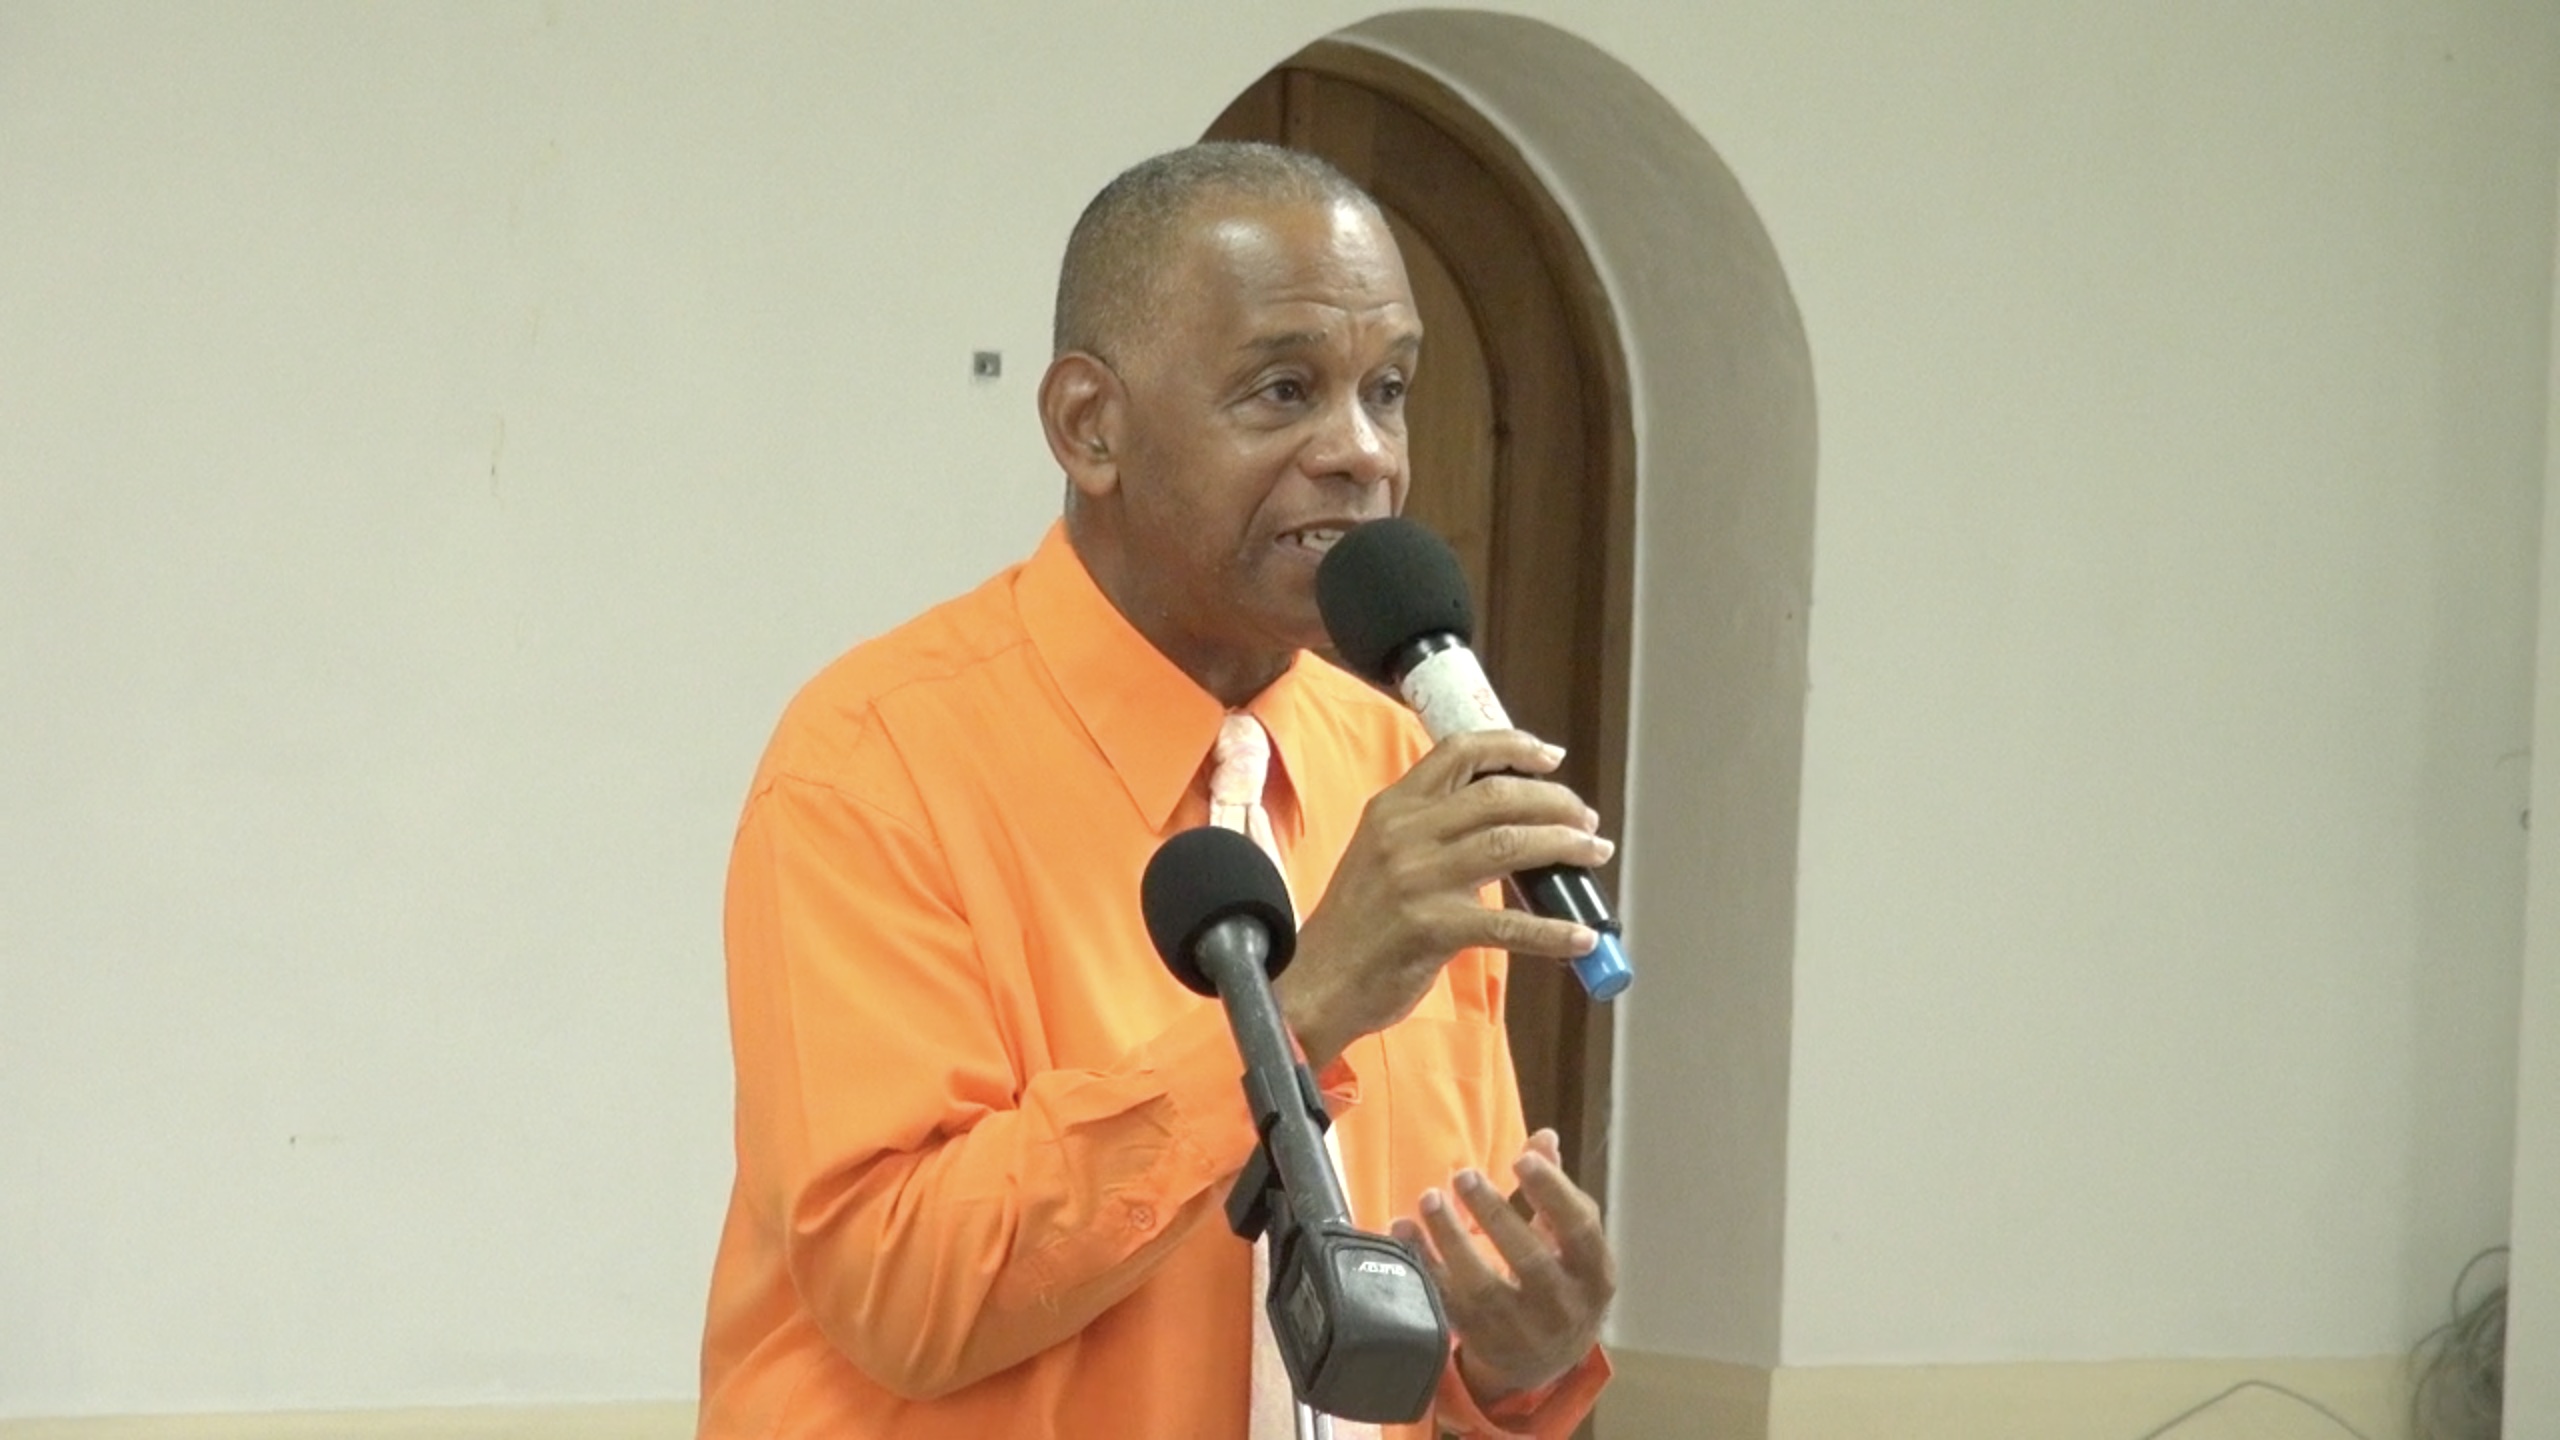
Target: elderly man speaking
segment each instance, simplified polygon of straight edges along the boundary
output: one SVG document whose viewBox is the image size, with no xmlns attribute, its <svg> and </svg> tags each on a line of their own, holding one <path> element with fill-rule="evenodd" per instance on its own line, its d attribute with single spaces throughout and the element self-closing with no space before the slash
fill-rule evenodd
<svg viewBox="0 0 2560 1440">
<path fill-rule="evenodd" d="M 1528 866 L 1606 862 L 1595 813 L 1549 776 L 1561 753 L 1518 731 L 1456 736 L 1433 746 L 1408 711 L 1320 658 L 1315 568 L 1344 530 L 1400 509 L 1408 482 L 1403 404 L 1424 338 L 1399 254 L 1375 203 L 1322 160 L 1266 146 L 1203 145 L 1143 162 L 1100 192 L 1069 239 L 1039 415 L 1067 483 L 1064 514 L 1028 560 L 836 660 L 789 704 L 750 787 L 727 881 L 726 942 L 736 1081 L 736 1179 L 710 1287 L 699 1434 L 709 1440 L 1262 1440 L 1381 1432 L 1301 1412 L 1257 1322 L 1256 1252 L 1222 1223 L 1222 1196 L 1256 1145 L 1224 1016 L 1163 972 L 1134 903 L 1139 874 L 1166 836 L 1214 820 L 1251 830 L 1280 860 L 1305 922 L 1276 999 L 1335 1116 L 1344 1187 L 1357 1223 L 1413 1242 L 1440 1284 L 1456 1342 L 1429 1415 L 1385 1437 L 1567 1435 L 1608 1376 L 1597 1342 L 1615 1273 L 1596 1204 L 1560 1168 L 1552 1133 L 1526 1136 L 1503 1024 L 1506 953 L 1569 959 L 1596 943 L 1584 927 L 1486 904 L 1487 883 Z M 1515 1180 L 1533 1216 L 1503 1203 Z"/>
</svg>

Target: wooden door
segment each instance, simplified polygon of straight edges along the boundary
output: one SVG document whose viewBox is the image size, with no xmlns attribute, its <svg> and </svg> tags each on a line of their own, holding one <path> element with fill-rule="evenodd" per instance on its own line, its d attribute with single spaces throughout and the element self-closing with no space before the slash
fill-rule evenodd
<svg viewBox="0 0 2560 1440">
<path fill-rule="evenodd" d="M 1570 750 L 1562 777 L 1615 824 L 1623 786 L 1627 635 L 1632 596 L 1632 445 L 1621 354 L 1605 295 L 1570 225 L 1514 149 L 1461 99 L 1412 68 L 1352 45 L 1322 41 L 1264 77 L 1235 100 L 1203 138 L 1275 142 L 1325 156 L 1376 196 L 1403 251 L 1426 339 L 1407 409 L 1413 481 L 1406 511 L 1449 539 L 1467 570 L 1479 611 L 1478 651 L 1516 723 Z M 1589 1191 L 1605 1199 L 1611 1034 L 1605 1008 L 1590 1005 L 1567 969 L 1541 959 L 1515 956 L 1507 1020 L 1529 1126 L 1554 1125 L 1568 1166 Z"/>
</svg>

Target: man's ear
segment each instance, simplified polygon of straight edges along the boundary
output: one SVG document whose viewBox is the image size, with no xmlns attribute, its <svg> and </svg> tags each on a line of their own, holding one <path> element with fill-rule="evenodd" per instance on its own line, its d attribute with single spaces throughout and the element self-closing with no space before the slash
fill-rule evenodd
<svg viewBox="0 0 2560 1440">
<path fill-rule="evenodd" d="M 1097 357 L 1082 351 L 1067 351 L 1053 360 L 1041 380 L 1038 401 L 1048 448 L 1080 496 L 1099 499 L 1117 488 L 1120 443 L 1126 431 L 1126 392 L 1117 374 Z"/>
</svg>

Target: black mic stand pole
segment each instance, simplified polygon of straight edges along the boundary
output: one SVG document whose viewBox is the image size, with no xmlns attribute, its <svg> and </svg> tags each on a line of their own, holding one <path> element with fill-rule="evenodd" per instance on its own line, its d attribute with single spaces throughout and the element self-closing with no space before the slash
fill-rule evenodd
<svg viewBox="0 0 2560 1440">
<path fill-rule="evenodd" d="M 1259 925 L 1229 921 L 1212 928 L 1197 949 L 1201 969 L 1214 981 L 1245 1062 L 1244 1086 L 1259 1140 L 1225 1205 L 1232 1230 L 1249 1242 L 1269 1232 L 1272 1282 L 1265 1304 L 1295 1391 L 1309 1406 L 1332 1416 L 1382 1423 L 1411 1421 L 1425 1414 L 1448 1356 L 1448 1330 L 1438 1296 L 1417 1258 L 1397 1240 L 1353 1227 L 1341 1183 L 1322 1136 L 1331 1123 L 1313 1073 L 1297 1056 L 1282 1022 L 1264 965 L 1270 941 Z"/>
</svg>

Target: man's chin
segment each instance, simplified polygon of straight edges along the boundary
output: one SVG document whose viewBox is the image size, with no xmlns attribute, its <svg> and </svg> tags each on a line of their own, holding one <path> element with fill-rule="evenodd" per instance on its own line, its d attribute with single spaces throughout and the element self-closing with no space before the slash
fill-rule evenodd
<svg viewBox="0 0 2560 1440">
<path fill-rule="evenodd" d="M 1260 628 L 1275 649 L 1288 651 L 1311 650 L 1330 657 L 1332 649 L 1331 639 L 1310 606 L 1308 613 L 1272 615 Z"/>
<path fill-rule="evenodd" d="M 1301 594 L 1289 596 L 1289 602 L 1272 610 L 1273 628 L 1294 649 L 1331 650 L 1331 640 L 1323 621 L 1310 583 Z"/>
<path fill-rule="evenodd" d="M 1285 561 L 1265 567 L 1251 577 L 1251 609 L 1255 629 L 1292 649 L 1321 648 L 1330 644 L 1317 602 L 1314 566 Z"/>
</svg>

